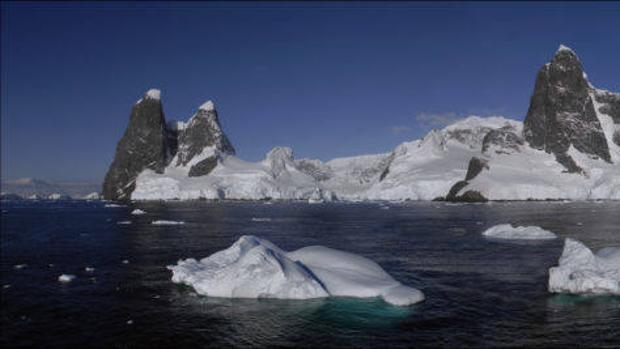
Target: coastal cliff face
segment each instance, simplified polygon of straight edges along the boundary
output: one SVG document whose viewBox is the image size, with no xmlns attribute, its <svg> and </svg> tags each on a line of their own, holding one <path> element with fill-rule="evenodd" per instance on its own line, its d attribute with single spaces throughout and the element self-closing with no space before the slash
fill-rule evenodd
<svg viewBox="0 0 620 349">
<path fill-rule="evenodd" d="M 128 127 L 118 144 L 115 157 L 106 176 L 103 191 L 104 198 L 112 200 L 233 199 L 249 200 L 290 199 L 315 201 L 346 200 L 423 200 L 444 199 L 456 201 L 577 199 L 620 199 L 620 94 L 595 88 L 588 80 L 578 56 L 570 49 L 562 45 L 549 62 L 539 69 L 525 122 L 498 117 L 483 117 L 471 116 L 439 130 L 433 130 L 421 139 L 403 143 L 388 153 L 334 159 L 326 162 L 315 159 L 295 159 L 291 148 L 275 147 L 260 162 L 246 162 L 235 156 L 235 149 L 221 127 L 218 113 L 212 101 L 205 102 L 186 122 L 166 122 L 159 91 L 151 90 L 133 106 Z"/>
</svg>

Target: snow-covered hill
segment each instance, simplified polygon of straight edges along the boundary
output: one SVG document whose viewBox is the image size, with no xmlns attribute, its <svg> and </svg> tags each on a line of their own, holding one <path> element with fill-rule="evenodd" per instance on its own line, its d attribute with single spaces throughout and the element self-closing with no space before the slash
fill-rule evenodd
<svg viewBox="0 0 620 349">
<path fill-rule="evenodd" d="M 237 157 L 233 147 L 221 128 L 214 104 L 208 101 L 186 122 L 168 122 L 164 119 L 159 92 L 155 96 L 152 89 L 134 106 L 128 128 L 119 144 L 115 159 L 106 177 L 104 196 L 108 199 L 157 200 L 186 199 L 295 199 L 315 202 L 337 200 L 432 200 L 438 198 L 471 201 L 488 200 L 567 199 L 620 199 L 620 95 L 595 88 L 589 83 L 576 54 L 562 45 L 550 63 L 543 66 L 538 75 L 529 111 L 524 123 L 498 116 L 488 117 L 471 116 L 439 130 L 433 130 L 421 139 L 403 143 L 388 153 L 334 159 L 328 162 L 312 159 L 294 159 L 292 148 L 275 147 L 260 162 L 247 162 Z"/>
</svg>

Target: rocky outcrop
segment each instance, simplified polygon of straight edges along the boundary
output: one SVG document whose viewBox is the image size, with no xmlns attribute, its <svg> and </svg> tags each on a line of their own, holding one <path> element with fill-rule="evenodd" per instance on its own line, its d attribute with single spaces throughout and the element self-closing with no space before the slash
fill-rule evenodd
<svg viewBox="0 0 620 349">
<path fill-rule="evenodd" d="M 484 202 L 488 201 L 482 194 L 477 191 L 469 190 L 459 195 L 460 191 L 466 187 L 472 179 L 473 179 L 484 169 L 489 169 L 488 162 L 487 160 L 475 157 L 473 157 L 469 162 L 465 180 L 457 182 L 453 185 L 445 199 L 448 201 L 459 202 Z"/>
<path fill-rule="evenodd" d="M 169 155 L 167 127 L 160 98 L 160 90 L 150 90 L 132 108 L 129 124 L 117 146 L 114 159 L 105 177 L 103 188 L 103 197 L 108 200 L 128 200 L 135 187 L 135 180 L 139 173 L 146 169 L 150 169 L 161 174 L 166 166 Z"/>
<path fill-rule="evenodd" d="M 603 90 L 596 90 L 593 95 L 596 101 L 599 105 L 598 111 L 611 117 L 614 124 L 614 130 L 612 136 L 612 141 L 618 146 L 620 146 L 620 93 L 615 93 Z"/>
<path fill-rule="evenodd" d="M 530 146 L 556 155 L 557 160 L 566 167 L 569 172 L 580 172 L 580 168 L 567 153 L 571 145 L 580 152 L 611 162 L 611 157 L 605 136 L 595 110 L 591 96 L 592 88 L 583 71 L 581 63 L 575 53 L 569 48 L 561 46 L 550 63 L 543 66 L 538 73 L 533 94 L 528 112 L 524 122 L 523 136 Z"/>
<path fill-rule="evenodd" d="M 508 126 L 498 129 L 490 130 L 483 139 L 482 148 L 482 152 L 486 154 L 493 152 L 497 154 L 510 154 L 519 151 L 520 147 L 524 144 L 523 138 L 518 135 L 514 129 L 514 128 Z"/>
<path fill-rule="evenodd" d="M 185 124 L 183 129 L 178 132 L 178 148 L 176 166 L 185 166 L 195 157 L 200 155 L 205 148 L 212 147 L 222 153 L 229 154 L 235 154 L 235 150 L 231 143 L 223 132 L 219 123 L 217 112 L 212 102 L 208 101 L 200 107 L 197 113 L 191 117 L 189 121 Z"/>
<path fill-rule="evenodd" d="M 159 91 L 154 89 L 149 91 L 134 106 L 131 113 L 129 124 L 123 136 L 117 146 L 115 157 L 106 175 L 103 187 L 103 197 L 108 200 L 129 200 L 135 188 L 135 182 L 138 175 L 145 170 L 151 170 L 157 173 L 163 173 L 168 166 L 184 168 L 187 172 L 187 177 L 194 177 L 207 175 L 217 166 L 220 156 L 236 153 L 234 148 L 220 127 L 217 112 L 212 102 L 208 101 L 200 107 L 197 113 L 192 116 L 188 122 L 166 122 L 164 115 Z"/>
</svg>

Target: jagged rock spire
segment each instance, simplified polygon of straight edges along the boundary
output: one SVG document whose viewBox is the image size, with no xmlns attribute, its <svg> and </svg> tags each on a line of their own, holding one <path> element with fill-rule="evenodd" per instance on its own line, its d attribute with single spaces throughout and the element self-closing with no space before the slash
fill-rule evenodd
<svg viewBox="0 0 620 349">
<path fill-rule="evenodd" d="M 581 172 L 580 168 L 567 153 L 571 145 L 580 152 L 601 158 L 609 163 L 611 159 L 606 139 L 596 113 L 591 96 L 592 88 L 587 79 L 579 59 L 573 50 L 561 44 L 552 60 L 541 68 L 537 76 L 534 90 L 527 115 L 524 122 L 524 138 L 533 147 L 555 154 L 557 159 L 571 172 Z"/>
<path fill-rule="evenodd" d="M 114 159 L 106 175 L 103 186 L 103 195 L 106 200 L 128 200 L 134 188 L 137 175 L 145 169 L 150 169 L 161 173 L 166 165 L 168 152 L 166 126 L 159 90 L 151 89 L 133 106 L 130 116 L 129 124 L 117 147 Z"/>
</svg>

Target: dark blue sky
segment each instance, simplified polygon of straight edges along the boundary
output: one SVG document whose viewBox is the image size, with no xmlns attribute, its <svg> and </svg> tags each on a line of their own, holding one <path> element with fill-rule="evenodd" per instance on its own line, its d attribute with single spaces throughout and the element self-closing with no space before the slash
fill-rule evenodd
<svg viewBox="0 0 620 349">
<path fill-rule="evenodd" d="M 2 4 L 2 177 L 6 180 L 25 176 L 57 180 L 101 180 L 112 159 L 116 145 L 126 126 L 131 106 L 150 87 L 160 87 L 167 119 L 186 119 L 207 99 L 215 100 L 223 126 L 242 159 L 258 160 L 275 145 L 292 146 L 297 157 L 327 158 L 389 151 L 401 142 L 417 138 L 446 119 L 469 115 L 502 115 L 521 120 L 526 113 L 537 70 L 550 59 L 561 42 L 577 51 L 593 85 L 620 92 L 620 3 L 365 3 L 180 4 L 74 3 Z"/>
</svg>

